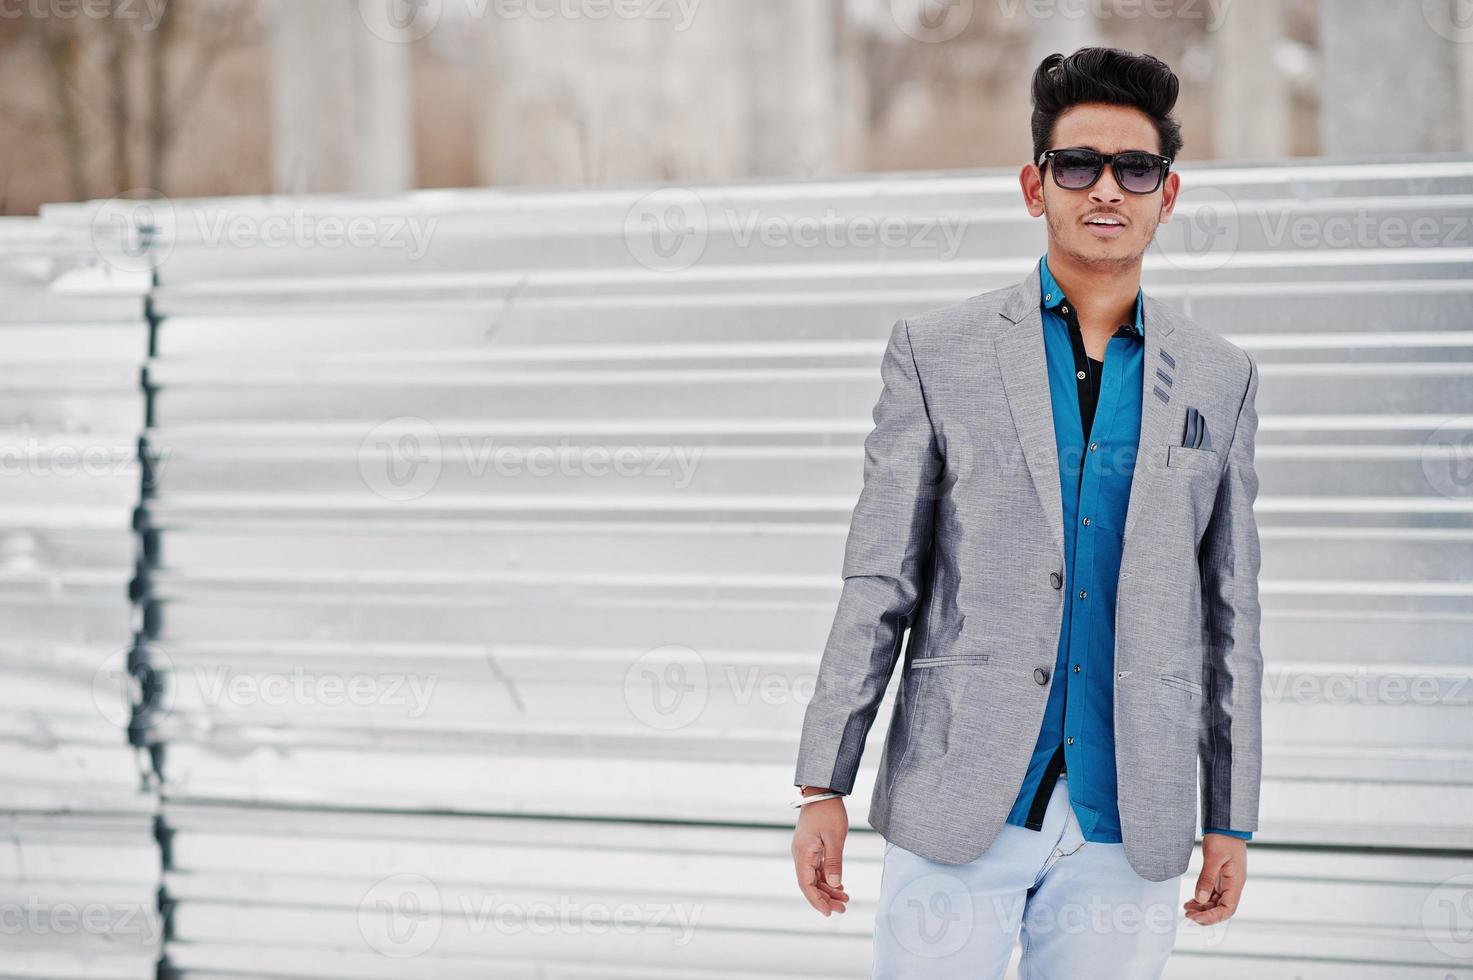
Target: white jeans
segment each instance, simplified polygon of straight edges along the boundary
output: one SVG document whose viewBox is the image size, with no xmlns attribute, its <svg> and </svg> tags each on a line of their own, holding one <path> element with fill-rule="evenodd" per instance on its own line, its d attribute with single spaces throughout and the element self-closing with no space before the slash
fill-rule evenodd
<svg viewBox="0 0 1473 980">
<path fill-rule="evenodd" d="M 1143 878 L 1128 864 L 1122 844 L 1086 842 L 1069 801 L 1067 778 L 1059 778 L 1052 792 L 1041 832 L 1006 824 L 989 850 L 969 864 L 951 865 L 933 862 L 887 841 L 875 927 L 873 979 L 880 980 L 911 978 L 1002 980 L 1018 939 L 1022 944 L 1018 980 L 1157 980 L 1174 945 L 1179 921 L 1186 921 L 1180 887 L 1185 874 L 1156 883 Z"/>
</svg>

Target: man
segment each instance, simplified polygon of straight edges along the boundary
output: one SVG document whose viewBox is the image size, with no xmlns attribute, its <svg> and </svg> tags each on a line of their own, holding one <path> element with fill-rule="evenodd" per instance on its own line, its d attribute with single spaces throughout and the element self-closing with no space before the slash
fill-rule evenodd
<svg viewBox="0 0 1473 980">
<path fill-rule="evenodd" d="M 804 723 L 795 779 L 803 794 L 792 848 L 801 891 L 825 916 L 847 907 L 841 872 L 847 809 L 865 739 L 893 671 L 902 671 L 868 817 L 887 842 L 875 925 L 875 977 L 1002 977 L 1021 933 L 1023 977 L 1057 979 L 1158 977 L 1175 942 L 1181 885 L 1195 842 L 1197 767 L 1200 759 L 1203 867 L 1184 914 L 1204 926 L 1232 916 L 1246 881 L 1246 842 L 1256 828 L 1261 764 L 1259 542 L 1254 516 L 1257 361 L 1140 290 L 1141 262 L 1158 225 L 1170 219 L 1181 181 L 1169 166 L 1180 150 L 1176 76 L 1158 59 L 1103 47 L 1047 57 L 1033 76 L 1033 159 L 1019 175 L 1029 213 L 1047 219 L 1047 252 L 1020 283 L 894 324 L 882 365 L 883 389 L 865 445 L 864 483 L 846 543 L 843 590 Z"/>
</svg>

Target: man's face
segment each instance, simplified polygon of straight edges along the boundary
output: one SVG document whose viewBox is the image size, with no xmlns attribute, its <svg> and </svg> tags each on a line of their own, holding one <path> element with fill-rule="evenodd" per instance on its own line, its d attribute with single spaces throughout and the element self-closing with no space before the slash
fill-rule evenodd
<svg viewBox="0 0 1473 980">
<path fill-rule="evenodd" d="M 1151 241 L 1158 225 L 1169 219 L 1179 183 L 1177 173 L 1170 172 L 1160 188 L 1149 194 L 1131 193 L 1120 187 L 1108 163 L 1093 186 L 1082 190 L 1066 190 L 1055 185 L 1051 161 L 1041 172 L 1036 165 L 1025 166 L 1021 179 L 1030 214 L 1046 216 L 1051 247 L 1061 250 L 1080 264 L 1099 267 L 1127 267 L 1138 264 Z M 1148 115 L 1134 108 L 1107 104 L 1083 104 L 1069 108 L 1056 120 L 1053 138 L 1048 148 L 1085 147 L 1107 154 L 1133 150 L 1160 153 L 1159 133 Z M 1122 224 L 1111 226 L 1089 223 L 1089 218 L 1113 218 Z"/>
</svg>

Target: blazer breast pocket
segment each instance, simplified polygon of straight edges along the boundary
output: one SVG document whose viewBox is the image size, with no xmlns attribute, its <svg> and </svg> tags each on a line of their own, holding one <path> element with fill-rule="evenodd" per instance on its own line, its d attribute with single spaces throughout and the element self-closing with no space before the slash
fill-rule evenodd
<svg viewBox="0 0 1473 980">
<path fill-rule="evenodd" d="M 1215 470 L 1219 468 L 1219 454 L 1216 450 L 1192 448 L 1178 445 L 1169 445 L 1166 462 L 1168 469 L 1187 470 Z"/>
</svg>

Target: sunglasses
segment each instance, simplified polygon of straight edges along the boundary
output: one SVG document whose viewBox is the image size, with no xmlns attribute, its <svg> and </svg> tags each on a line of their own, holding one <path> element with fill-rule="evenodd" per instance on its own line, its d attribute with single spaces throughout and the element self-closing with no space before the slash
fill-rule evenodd
<svg viewBox="0 0 1473 980">
<path fill-rule="evenodd" d="M 1048 150 L 1039 157 L 1038 165 L 1041 169 L 1051 161 L 1055 185 L 1065 190 L 1083 190 L 1095 185 L 1107 162 L 1111 163 L 1116 182 L 1126 191 L 1138 194 L 1150 194 L 1160 187 L 1171 164 L 1171 159 L 1147 151 L 1135 150 L 1112 154 L 1102 154 L 1089 148 L 1077 147 Z"/>
</svg>

